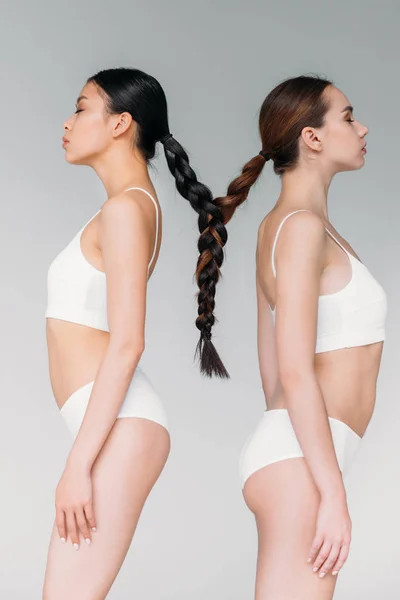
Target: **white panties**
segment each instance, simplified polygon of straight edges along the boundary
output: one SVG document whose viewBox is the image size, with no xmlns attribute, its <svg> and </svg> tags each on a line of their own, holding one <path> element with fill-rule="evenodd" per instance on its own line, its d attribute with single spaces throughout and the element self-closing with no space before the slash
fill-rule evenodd
<svg viewBox="0 0 400 600">
<path fill-rule="evenodd" d="M 140 367 L 137 367 L 134 374 L 119 412 L 116 418 L 131 417 L 136 417 L 148 419 L 157 423 L 168 429 L 168 422 L 166 413 L 163 405 L 158 395 L 154 389 L 150 381 Z M 90 394 L 95 380 L 93 380 L 79 388 L 71 394 L 60 410 L 60 412 L 65 421 L 68 428 L 75 439 L 81 425 L 89 400 Z"/>
<path fill-rule="evenodd" d="M 242 490 L 247 479 L 256 471 L 272 463 L 286 459 L 304 456 L 294 431 L 287 409 L 273 409 L 265 411 L 256 428 L 247 440 L 241 453 L 239 463 L 239 474 Z M 362 438 L 345 423 L 328 416 L 338 463 L 343 475 L 347 472 L 355 456 Z"/>
</svg>

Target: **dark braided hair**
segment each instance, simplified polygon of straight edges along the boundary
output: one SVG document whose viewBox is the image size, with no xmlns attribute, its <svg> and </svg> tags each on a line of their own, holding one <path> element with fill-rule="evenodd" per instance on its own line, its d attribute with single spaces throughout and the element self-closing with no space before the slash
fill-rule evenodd
<svg viewBox="0 0 400 600">
<path fill-rule="evenodd" d="M 281 176 L 287 171 L 297 167 L 299 155 L 299 139 L 303 128 L 307 126 L 318 128 L 323 125 L 325 115 L 328 109 L 328 103 L 323 91 L 333 83 L 323 77 L 302 75 L 294 78 L 287 79 L 274 88 L 265 99 L 261 107 L 259 117 L 259 130 L 261 141 L 262 151 L 245 164 L 240 175 L 232 181 L 228 187 L 227 195 L 215 199 L 216 205 L 221 209 L 225 224 L 231 219 L 236 209 L 247 199 L 251 186 L 255 183 L 264 167 L 266 160 L 272 160 L 274 172 Z"/>
<path fill-rule="evenodd" d="M 197 262 L 196 278 L 199 289 L 198 296 L 198 314 L 196 325 L 200 332 L 200 338 L 197 344 L 195 356 L 199 356 L 200 368 L 201 372 L 210 377 L 214 374 L 227 379 L 229 375 L 211 340 L 212 335 L 211 331 L 216 319 L 214 315 L 216 285 L 220 277 L 220 269 L 224 256 L 223 248 L 227 240 L 227 234 L 221 210 L 215 204 L 210 189 L 198 180 L 194 171 L 190 165 L 188 155 L 182 146 L 169 131 L 167 102 L 163 88 L 155 78 L 137 69 L 125 68 L 115 68 L 101 71 L 89 78 L 86 82 L 94 82 L 104 94 L 107 111 L 114 114 L 128 112 L 137 125 L 136 139 L 133 141 L 147 162 L 155 156 L 156 144 L 159 140 L 163 145 L 169 169 L 175 179 L 177 189 L 198 214 L 198 226 L 200 234 L 198 248 L 200 255 Z"/>
</svg>

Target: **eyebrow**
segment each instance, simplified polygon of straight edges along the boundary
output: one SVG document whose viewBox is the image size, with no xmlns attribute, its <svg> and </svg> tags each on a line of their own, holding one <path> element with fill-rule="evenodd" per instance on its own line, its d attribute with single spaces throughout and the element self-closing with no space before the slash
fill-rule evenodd
<svg viewBox="0 0 400 600">
<path fill-rule="evenodd" d="M 349 105 L 345 107 L 341 112 L 345 112 L 350 111 L 348 112 L 353 112 L 354 110 L 353 106 Z"/>
<path fill-rule="evenodd" d="M 82 95 L 80 96 L 79 96 L 76 102 L 76 106 L 75 104 L 76 107 L 82 99 L 89 99 L 86 96 Z"/>
</svg>

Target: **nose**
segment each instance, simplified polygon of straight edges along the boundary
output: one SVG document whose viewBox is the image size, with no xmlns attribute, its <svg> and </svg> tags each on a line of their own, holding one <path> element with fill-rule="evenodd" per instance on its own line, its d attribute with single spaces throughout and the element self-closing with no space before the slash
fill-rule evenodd
<svg viewBox="0 0 400 600">
<path fill-rule="evenodd" d="M 65 131 L 69 131 L 71 128 L 69 121 L 69 119 L 65 121 L 63 127 Z"/>
<path fill-rule="evenodd" d="M 365 125 L 360 124 L 360 137 L 364 137 L 368 134 L 369 130 L 368 127 L 364 126 Z"/>
</svg>

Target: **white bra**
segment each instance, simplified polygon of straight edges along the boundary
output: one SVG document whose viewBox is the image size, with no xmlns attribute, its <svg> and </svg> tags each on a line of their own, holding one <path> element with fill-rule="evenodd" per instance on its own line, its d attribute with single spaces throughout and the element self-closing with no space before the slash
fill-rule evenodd
<svg viewBox="0 0 400 600">
<path fill-rule="evenodd" d="M 365 345 L 385 340 L 385 323 L 387 311 L 387 297 L 385 291 L 372 275 L 364 264 L 351 254 L 335 237 L 325 226 L 327 232 L 344 251 L 348 255 L 352 271 L 351 279 L 341 290 L 329 294 L 319 295 L 318 302 L 317 333 L 316 340 L 316 353 L 339 349 Z M 282 226 L 288 217 L 296 213 L 308 209 L 300 209 L 288 214 L 280 224 L 277 230 L 273 244 L 271 257 L 272 269 L 275 278 L 276 274 L 274 262 L 274 255 L 277 239 Z M 275 309 L 270 308 L 275 318 Z"/>
<path fill-rule="evenodd" d="M 55 258 L 50 265 L 47 277 L 47 284 L 48 298 L 45 318 L 53 318 L 84 325 L 104 331 L 109 331 L 106 298 L 106 277 L 105 272 L 98 269 L 88 262 L 82 252 L 80 242 L 82 233 L 85 228 L 100 211 L 100 208 L 78 232 L 71 241 Z M 148 266 L 150 268 L 156 253 L 158 237 L 158 205 L 150 193 L 139 187 L 133 187 L 126 190 L 142 190 L 153 202 L 156 209 L 156 233 L 154 250 Z"/>
</svg>

